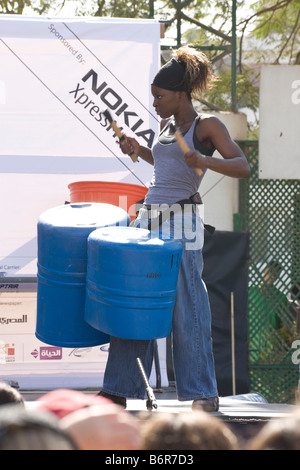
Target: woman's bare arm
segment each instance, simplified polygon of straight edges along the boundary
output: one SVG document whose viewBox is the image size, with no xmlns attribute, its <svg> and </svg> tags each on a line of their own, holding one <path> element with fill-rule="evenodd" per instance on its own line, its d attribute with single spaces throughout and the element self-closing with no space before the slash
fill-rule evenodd
<svg viewBox="0 0 300 470">
<path fill-rule="evenodd" d="M 186 162 L 190 167 L 206 168 L 211 170 L 228 176 L 240 178 L 247 178 L 250 174 L 250 168 L 246 158 L 243 152 L 240 148 L 231 138 L 224 124 L 217 117 L 208 117 L 201 124 L 201 140 L 210 141 L 212 148 L 216 149 L 221 155 L 223 159 L 203 155 L 197 151 L 188 152 L 185 156 Z"/>
</svg>

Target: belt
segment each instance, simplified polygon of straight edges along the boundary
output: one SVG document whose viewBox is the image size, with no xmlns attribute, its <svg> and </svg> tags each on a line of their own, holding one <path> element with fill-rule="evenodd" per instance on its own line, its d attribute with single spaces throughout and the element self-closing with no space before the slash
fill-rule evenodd
<svg viewBox="0 0 300 470">
<path fill-rule="evenodd" d="M 200 194 L 197 192 L 189 198 L 178 201 L 174 204 L 174 206 L 179 205 L 182 209 L 185 205 L 196 204 L 203 204 Z M 146 208 L 149 210 L 153 210 L 151 205 L 144 205 L 142 206 Z M 172 205 L 171 207 L 173 207 Z M 163 212 L 162 210 L 161 212 Z"/>
<path fill-rule="evenodd" d="M 153 206 L 142 205 L 150 212 L 151 211 L 150 219 L 148 225 L 148 230 L 157 230 L 162 223 L 169 218 L 170 214 L 168 210 L 153 209 Z M 200 194 L 198 192 L 188 198 L 181 200 L 177 202 L 171 206 L 173 214 L 178 212 L 187 205 L 194 205 L 203 204 Z M 208 224 L 204 224 L 204 228 L 211 234 L 213 234 L 216 228 Z"/>
</svg>

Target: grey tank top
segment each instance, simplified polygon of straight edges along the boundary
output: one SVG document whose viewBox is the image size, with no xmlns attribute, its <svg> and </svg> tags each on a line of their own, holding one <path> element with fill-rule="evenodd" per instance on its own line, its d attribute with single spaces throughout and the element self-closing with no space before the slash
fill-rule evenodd
<svg viewBox="0 0 300 470">
<path fill-rule="evenodd" d="M 153 175 L 148 192 L 145 198 L 145 204 L 150 205 L 157 205 L 166 204 L 171 205 L 183 199 L 187 199 L 198 191 L 201 182 L 206 170 L 203 168 L 203 173 L 200 177 L 195 170 L 187 165 L 182 151 L 169 129 L 169 125 L 172 121 L 172 118 L 167 124 L 159 135 L 154 144 L 152 150 L 154 161 L 154 168 Z M 195 138 L 195 127 L 200 116 L 197 116 L 189 129 L 184 135 L 186 142 L 190 149 L 196 149 L 205 155 L 211 156 L 213 151 L 202 144 Z"/>
</svg>

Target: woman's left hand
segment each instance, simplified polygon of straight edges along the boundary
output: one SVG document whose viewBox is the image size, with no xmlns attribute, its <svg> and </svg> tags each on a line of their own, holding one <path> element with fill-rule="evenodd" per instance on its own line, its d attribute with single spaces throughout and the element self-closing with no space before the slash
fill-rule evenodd
<svg viewBox="0 0 300 470">
<path fill-rule="evenodd" d="M 185 154 L 185 159 L 186 163 L 189 167 L 196 168 L 203 168 L 205 167 L 206 157 L 201 154 L 200 152 L 196 151 L 190 151 Z"/>
</svg>

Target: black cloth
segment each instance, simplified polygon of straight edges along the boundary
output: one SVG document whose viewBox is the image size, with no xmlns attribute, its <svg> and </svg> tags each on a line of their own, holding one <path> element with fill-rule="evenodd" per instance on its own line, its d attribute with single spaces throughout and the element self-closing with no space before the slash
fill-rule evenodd
<svg viewBox="0 0 300 470">
<path fill-rule="evenodd" d="M 207 287 L 212 313 L 212 333 L 216 375 L 219 396 L 228 396 L 233 394 L 232 375 L 232 353 L 231 308 L 231 292 L 234 293 L 235 356 L 236 388 L 236 394 L 249 393 L 248 348 L 248 319 L 247 315 L 248 299 L 248 272 L 249 250 L 249 233 L 244 233 L 216 231 L 213 236 L 206 232 L 203 253 L 204 262 L 203 279 Z M 175 381 L 172 358 L 171 339 L 167 337 L 167 373 L 170 384 Z"/>
<path fill-rule="evenodd" d="M 235 352 L 236 384 L 236 394 L 249 393 L 248 350 L 248 319 L 247 315 L 248 301 L 248 272 L 249 250 L 249 233 L 218 231 L 212 236 L 206 232 L 203 250 L 204 265 L 203 274 L 203 279 L 206 284 L 210 300 L 212 315 L 212 326 L 213 348 L 215 360 L 215 365 L 219 394 L 223 396 L 227 396 L 233 394 L 232 383 L 231 327 L 231 291 L 234 295 Z"/>
<path fill-rule="evenodd" d="M 184 78 L 185 76 L 185 63 L 178 61 L 173 58 L 168 62 L 159 70 L 154 79 L 152 85 L 160 88 L 172 91 L 187 91 Z"/>
</svg>

